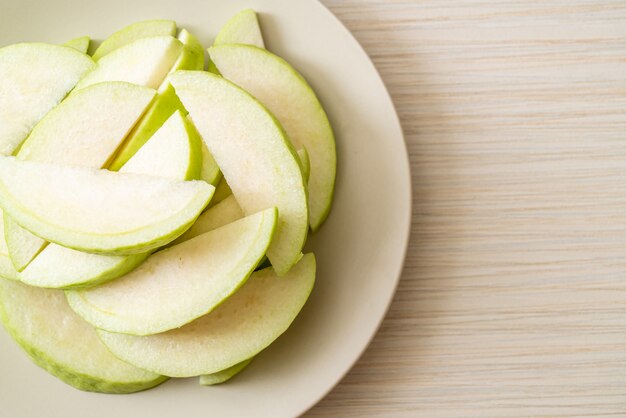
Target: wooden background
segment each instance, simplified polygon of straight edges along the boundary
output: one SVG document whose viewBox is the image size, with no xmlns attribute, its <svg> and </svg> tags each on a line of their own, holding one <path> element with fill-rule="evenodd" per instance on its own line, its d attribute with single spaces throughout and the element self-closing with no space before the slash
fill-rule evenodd
<svg viewBox="0 0 626 418">
<path fill-rule="evenodd" d="M 382 328 L 364 356 L 342 383 L 305 418 L 431 417 L 535 417 L 626 416 L 626 0 L 324 0 L 325 4 L 348 26 L 374 60 L 391 92 L 402 121 L 412 165 L 414 207 L 411 244 L 399 290 Z"/>
</svg>

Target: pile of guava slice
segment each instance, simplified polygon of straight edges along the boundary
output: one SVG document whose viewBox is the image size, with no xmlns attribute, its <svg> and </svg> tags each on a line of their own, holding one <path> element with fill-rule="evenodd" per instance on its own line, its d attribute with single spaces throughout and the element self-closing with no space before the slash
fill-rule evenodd
<svg viewBox="0 0 626 418">
<path fill-rule="evenodd" d="M 287 61 L 266 50 L 257 14 L 248 8 L 234 16 L 223 26 L 206 56 L 201 41 L 171 20 L 142 21 L 118 30 L 90 52 L 90 37 L 77 38 L 64 44 L 22 43 L 0 48 L 0 319 L 11 336 L 41 368 L 80 390 L 108 393 L 130 393 L 151 388 L 170 378 L 198 377 L 204 386 L 225 382 L 240 371 L 290 327 L 311 294 L 316 277 L 316 260 L 312 253 L 303 254 L 308 234 L 316 232 L 327 218 L 332 204 L 336 170 L 335 138 L 327 116 L 312 87 Z"/>
</svg>

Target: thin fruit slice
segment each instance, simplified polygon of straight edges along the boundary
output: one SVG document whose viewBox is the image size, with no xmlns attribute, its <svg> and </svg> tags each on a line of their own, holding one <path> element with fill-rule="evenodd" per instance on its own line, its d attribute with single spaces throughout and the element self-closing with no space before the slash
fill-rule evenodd
<svg viewBox="0 0 626 418">
<path fill-rule="evenodd" d="M 183 43 L 183 49 L 181 54 L 172 69 L 172 71 L 183 70 L 203 70 L 205 62 L 205 55 L 203 46 L 195 36 L 185 29 L 182 29 L 177 38 Z"/>
<path fill-rule="evenodd" d="M 276 223 L 277 213 L 275 209 L 268 209 L 157 253 L 131 273 L 115 281 L 93 289 L 67 292 L 68 301 L 75 312 L 96 327 L 110 331 L 136 335 L 150 335 L 177 328 L 211 311 L 237 290 L 247 279 L 263 257 L 272 237 Z"/>
<path fill-rule="evenodd" d="M 137 366 L 171 377 L 188 377 L 215 373 L 226 369 L 254 356 L 267 347 L 287 330 L 304 305 L 310 294 L 315 280 L 315 257 L 308 253 L 286 276 L 280 277 L 270 268 L 255 272 L 241 289 L 211 313 L 181 328 L 152 336 L 135 336 L 98 331 L 103 342 L 119 358 Z"/>
<path fill-rule="evenodd" d="M 231 195 L 216 205 L 210 208 L 198 217 L 194 225 L 178 238 L 169 245 L 175 245 L 183 242 L 233 222 L 244 217 L 244 214 L 234 197 Z"/>
<path fill-rule="evenodd" d="M 152 100 L 156 92 L 148 88 L 120 82 L 109 82 L 91 86 L 71 96 L 50 112 L 37 124 L 18 153 L 18 159 L 98 168 L 103 167 L 111 157 Z M 21 272 L 45 246 L 46 241 L 15 224 L 7 217 L 5 221 L 7 225 L 6 232 L 7 242 L 12 259 L 17 270 Z"/>
<path fill-rule="evenodd" d="M 13 338 L 29 355 L 35 363 L 68 384 L 80 390 L 107 393 L 130 393 L 152 388 L 168 378 L 129 365 L 113 356 L 100 340 L 94 329 L 74 313 L 69 307 L 62 291 L 36 288 L 16 282 L 0 279 L 0 319 Z"/>
<path fill-rule="evenodd" d="M 170 20 L 149 20 L 134 23 L 123 28 L 113 34 L 102 43 L 93 54 L 93 59 L 98 60 L 102 57 L 126 45 L 142 38 L 161 36 L 175 36 L 177 28 L 175 22 Z"/>
<path fill-rule="evenodd" d="M 216 161 L 242 209 L 248 215 L 270 207 L 277 207 L 280 215 L 279 224 L 273 241 L 266 254 L 279 275 L 285 274 L 299 260 L 308 230 L 308 213 L 306 201 L 306 189 L 296 154 L 280 125 L 269 112 L 250 95 L 233 84 L 211 73 L 179 71 L 170 76 L 170 81 Z"/>
<path fill-rule="evenodd" d="M 86 54 L 88 50 L 90 45 L 90 41 L 91 41 L 89 36 L 82 36 L 84 37 L 79 37 L 66 42 L 62 45 L 72 48 L 81 53 Z"/>
<path fill-rule="evenodd" d="M 159 176 L 169 178 L 178 178 L 180 173 L 186 173 L 181 180 L 192 180 L 201 179 L 212 185 L 216 185 L 220 180 L 222 173 L 193 124 L 180 110 L 176 110 L 168 120 L 150 139 L 147 144 L 143 145 L 124 166 L 121 171 Z M 179 131 L 183 130 L 187 140 L 166 146 L 169 151 L 161 153 L 160 149 L 165 148 L 158 143 L 158 135 L 165 135 L 171 142 L 173 129 Z M 147 164 L 143 161 L 139 162 L 136 156 L 147 148 L 155 150 L 149 153 L 145 152 L 142 158 L 149 158 L 151 163 Z M 136 171 L 137 163 L 146 168 L 140 171 Z M 180 164 L 184 164 L 189 168 L 186 172 L 182 170 Z M 176 121 L 176 126 L 167 127 L 172 120 Z M 177 156 L 168 154 L 173 152 L 178 152 Z M 158 165 L 161 165 L 162 170 L 158 170 Z"/>
<path fill-rule="evenodd" d="M 261 48 L 265 47 L 264 42 L 256 12 L 251 9 L 246 9 L 241 11 L 234 16 L 222 27 L 215 40 L 213 45 L 236 44 L 247 44 L 256 46 Z"/>
<path fill-rule="evenodd" d="M 202 163 L 202 147 L 203 141 L 191 123 L 180 111 L 176 111 L 140 150 L 123 167 L 120 172 L 143 174 L 181 180 L 195 180 L 200 178 Z"/>
<path fill-rule="evenodd" d="M 15 269 L 19 272 L 23 271 L 32 261 L 47 245 L 47 241 L 33 234 L 16 223 L 8 216 L 4 216 L 4 237 L 9 253 L 10 258 Z"/>
<path fill-rule="evenodd" d="M 116 171 L 126 164 L 163 125 L 175 112 L 187 113 L 174 91 L 173 87 L 170 86 L 158 95 L 142 119 L 132 131 L 114 159 L 108 169 Z M 202 160 L 200 172 L 200 178 L 210 184 L 217 185 L 221 178 L 221 172 L 217 164 L 208 150 L 205 143 L 200 139 L 200 143 Z M 200 138 L 195 128 L 191 122 L 188 120 L 186 126 L 190 135 Z"/>
<path fill-rule="evenodd" d="M 214 42 L 215 46 L 219 45 L 234 44 L 246 44 L 256 46 L 263 49 L 265 46 L 261 30 L 256 12 L 251 9 L 245 9 L 234 16 L 224 25 L 218 34 Z M 209 71 L 216 74 L 220 74 L 218 69 L 209 57 Z"/>
<path fill-rule="evenodd" d="M 305 148 L 300 148 L 297 152 L 301 165 L 301 167 L 305 181 L 309 182 L 308 181 L 310 176 L 310 161 L 308 153 Z"/>
<path fill-rule="evenodd" d="M 91 58 L 69 47 L 37 43 L 23 43 L 0 48 L 0 155 L 11 155 L 16 151 L 38 121 L 59 103 L 81 78 L 95 66 Z"/>
<path fill-rule="evenodd" d="M 134 269 L 148 258 L 149 253 L 126 256 L 116 256 L 93 254 L 70 249 L 56 244 L 51 243 L 19 274 L 18 279 L 25 284 L 39 287 L 63 289 L 79 289 L 93 287 L 121 277 Z"/>
<path fill-rule="evenodd" d="M 139 39 L 113 51 L 99 60 L 96 68 L 84 77 L 76 86 L 75 91 L 97 83 L 108 81 L 124 81 L 139 85 L 158 89 L 182 51 L 182 43 L 172 36 L 161 36 Z"/>
<path fill-rule="evenodd" d="M 210 184 L 216 186 L 221 182 L 222 176 L 221 172 L 218 166 L 210 152 L 207 147 L 203 140 L 202 142 L 202 158 L 201 179 Z"/>
<path fill-rule="evenodd" d="M 115 254 L 135 254 L 152 250 L 169 242 L 181 235 L 195 220 L 206 206 L 215 188 L 201 181 L 177 181 L 127 173 L 119 173 L 73 166 L 63 166 L 25 161 L 19 161 L 12 157 L 1 157 L 0 162 L 0 203 L 6 214 L 23 227 L 43 238 L 64 246 L 88 252 Z"/>
<path fill-rule="evenodd" d="M 215 373 L 206 375 L 200 376 L 199 381 L 200 385 L 206 386 L 210 386 L 220 384 L 225 382 L 229 380 L 240 372 L 252 362 L 253 358 L 251 358 L 226 369 Z"/>
<path fill-rule="evenodd" d="M 49 244 L 28 266 L 18 277 L 22 282 L 35 286 L 52 288 L 75 289 L 92 287 L 120 277 L 134 269 L 148 257 L 148 253 L 126 256 L 116 256 L 92 254 L 78 251 L 55 244 Z M 177 111 L 134 157 L 122 168 L 122 172 L 157 176 L 174 179 L 188 180 L 197 178 L 201 159 L 200 150 L 201 139 L 188 131 L 187 126 L 189 122 Z"/>
<path fill-rule="evenodd" d="M 147 144 L 140 149 L 133 156 L 119 171 L 125 173 L 141 174 L 172 179 L 185 180 L 194 180 L 199 178 L 202 158 L 201 145 L 203 141 L 189 120 L 180 111 L 176 111 L 166 122 L 149 140 Z M 172 167 L 176 167 L 175 171 Z"/>
<path fill-rule="evenodd" d="M 254 96 L 270 110 L 281 123 L 296 148 L 305 147 L 309 155 L 310 161 L 310 178 L 308 182 L 309 206 L 309 222 L 312 230 L 316 231 L 326 218 L 332 205 L 336 171 L 336 155 L 334 134 L 326 114 L 314 91 L 299 73 L 283 59 L 263 49 L 245 45 L 224 45 L 210 48 L 209 53 L 212 60 L 224 77 L 238 85 Z"/>
<path fill-rule="evenodd" d="M 147 110 L 143 117 L 130 133 L 109 167 L 110 170 L 117 171 L 128 162 L 131 158 L 159 129 L 176 111 L 184 111 L 184 107 L 176 95 L 173 88 L 170 86 L 158 94 L 153 102 Z"/>
</svg>

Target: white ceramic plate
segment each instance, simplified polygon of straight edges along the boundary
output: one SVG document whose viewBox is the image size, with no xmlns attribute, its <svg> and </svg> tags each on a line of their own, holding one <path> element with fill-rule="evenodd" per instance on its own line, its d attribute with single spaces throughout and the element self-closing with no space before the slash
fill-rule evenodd
<svg viewBox="0 0 626 418">
<path fill-rule="evenodd" d="M 328 221 L 318 233 L 311 237 L 308 248 L 316 253 L 318 261 L 318 280 L 311 298 L 290 330 L 253 362 L 248 369 L 225 385 L 207 388 L 198 386 L 197 379 L 173 380 L 153 390 L 127 396 L 84 393 L 67 386 L 33 365 L 4 332 L 0 330 L 0 416 L 10 418 L 138 417 L 167 418 L 231 417 L 280 418 L 298 416 L 322 398 L 352 366 L 370 341 L 386 311 L 400 276 L 409 234 L 411 197 L 409 166 L 401 128 L 392 103 L 382 81 L 365 53 L 352 36 L 333 15 L 315 0 L 222 1 L 218 0 L 117 0 L 95 1 L 73 0 L 0 0 L 0 46 L 25 41 L 62 42 L 84 34 L 100 40 L 115 30 L 135 21 L 156 18 L 173 19 L 196 34 L 207 47 L 223 23 L 238 10 L 250 6 L 261 13 L 261 24 L 270 50 L 286 58 L 299 69 L 315 88 L 326 108 L 337 135 L 339 163 L 335 203 Z"/>
</svg>

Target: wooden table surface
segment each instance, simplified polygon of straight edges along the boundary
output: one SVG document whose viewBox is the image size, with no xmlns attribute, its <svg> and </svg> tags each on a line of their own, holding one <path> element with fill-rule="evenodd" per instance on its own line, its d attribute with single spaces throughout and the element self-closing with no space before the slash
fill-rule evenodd
<svg viewBox="0 0 626 418">
<path fill-rule="evenodd" d="M 307 414 L 306 418 L 431 417 L 532 417 L 626 416 L 626 1 L 618 0 L 328 0 L 323 2 L 348 26 L 374 60 L 392 95 L 403 124 L 412 167 L 413 205 L 412 237 L 399 290 L 377 337 L 353 370 L 329 396 Z"/>
</svg>

